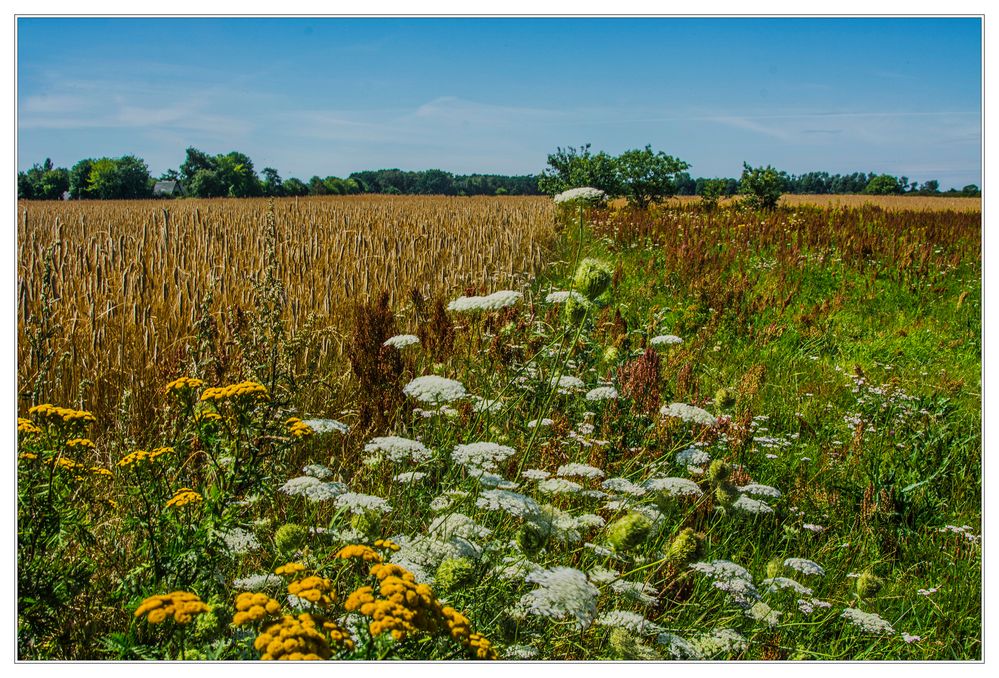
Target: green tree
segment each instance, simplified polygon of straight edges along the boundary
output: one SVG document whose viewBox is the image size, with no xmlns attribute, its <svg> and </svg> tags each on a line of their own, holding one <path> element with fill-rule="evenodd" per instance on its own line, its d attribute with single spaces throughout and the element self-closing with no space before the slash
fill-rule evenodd
<svg viewBox="0 0 999 678">
<path fill-rule="evenodd" d="M 304 196 L 308 194 L 310 188 L 303 182 L 296 178 L 290 178 L 282 181 L 282 194 L 288 196 Z"/>
<path fill-rule="evenodd" d="M 610 196 L 619 196 L 623 194 L 616 159 L 603 152 L 594 155 L 590 151 L 590 144 L 586 144 L 579 149 L 571 146 L 563 150 L 560 146 L 555 153 L 548 155 L 547 162 L 548 166 L 537 179 L 538 190 L 542 193 L 553 195 L 572 188 L 588 186 L 602 190 Z"/>
<path fill-rule="evenodd" d="M 63 195 L 69 188 L 69 172 L 64 168 L 55 168 L 51 159 L 47 158 L 41 165 L 35 164 L 28 171 L 18 173 L 18 199 L 54 200 L 62 199 Z"/>
<path fill-rule="evenodd" d="M 770 166 L 754 168 L 745 163 L 739 186 L 740 193 L 745 196 L 743 201 L 745 205 L 754 209 L 769 210 L 775 209 L 783 192 L 786 176 L 781 172 Z"/>
<path fill-rule="evenodd" d="M 864 194 L 877 195 L 886 195 L 901 194 L 904 189 L 902 182 L 896 177 L 887 174 L 883 174 L 877 176 L 870 180 L 864 190 Z"/>
<path fill-rule="evenodd" d="M 706 211 L 714 211 L 717 207 L 719 199 L 725 195 L 728 184 L 728 179 L 705 179 L 698 181 L 698 194 L 701 198 L 701 207 Z"/>
<path fill-rule="evenodd" d="M 978 186 L 974 184 L 970 184 L 963 187 L 960 193 L 964 196 L 973 197 L 981 197 L 981 192 Z"/>
<path fill-rule="evenodd" d="M 69 175 L 69 190 L 72 199 L 83 199 L 90 198 L 89 179 L 92 166 L 94 161 L 91 159 L 83 159 L 76 163 L 71 169 Z"/>
<path fill-rule="evenodd" d="M 276 197 L 284 195 L 283 187 L 283 183 L 277 170 L 266 166 L 261 172 L 262 178 L 261 187 L 263 194 L 268 197 Z"/>
<path fill-rule="evenodd" d="M 674 181 L 679 173 L 689 168 L 690 164 L 661 152 L 654 152 L 649 144 L 643 149 L 634 149 L 623 152 L 616 160 L 619 181 L 623 193 L 631 204 L 643 209 L 653 202 L 659 201 L 673 196 L 676 192 Z"/>
</svg>

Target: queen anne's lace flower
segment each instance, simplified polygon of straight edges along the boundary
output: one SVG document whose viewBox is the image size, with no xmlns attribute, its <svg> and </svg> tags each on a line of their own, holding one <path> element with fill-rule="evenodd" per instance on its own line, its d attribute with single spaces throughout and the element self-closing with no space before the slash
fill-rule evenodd
<svg viewBox="0 0 999 678">
<path fill-rule="evenodd" d="M 483 491 L 479 496 L 476 502 L 477 507 L 490 511 L 501 510 L 515 517 L 524 518 L 537 518 L 542 512 L 540 507 L 535 500 L 528 496 L 507 490 L 493 489 Z"/>
<path fill-rule="evenodd" d="M 590 465 L 579 463 L 569 463 L 559 467 L 556 472 L 556 476 L 567 477 L 602 478 L 606 474 L 600 469 Z"/>
<path fill-rule="evenodd" d="M 875 613 L 864 612 L 855 608 L 845 608 L 840 616 L 845 619 L 858 628 L 867 633 L 878 635 L 894 635 L 895 631 L 891 624 Z"/>
<path fill-rule="evenodd" d="M 309 486 L 304 489 L 302 493 L 308 500 L 313 502 L 326 501 L 334 499 L 348 491 L 348 487 L 344 484 L 339 482 L 323 482 L 318 484 Z"/>
<path fill-rule="evenodd" d="M 749 513 L 758 514 L 764 514 L 773 513 L 773 508 L 761 500 L 755 500 L 750 498 L 745 495 L 740 495 L 736 501 L 732 504 L 733 508 Z"/>
<path fill-rule="evenodd" d="M 460 399 L 468 395 L 464 385 L 458 381 L 434 375 L 427 375 L 416 378 L 408 383 L 403 389 L 404 394 L 417 399 L 422 402 L 435 405 Z"/>
<path fill-rule="evenodd" d="M 672 403 L 672 404 L 661 407 L 660 414 L 664 417 L 678 418 L 689 423 L 694 423 L 706 426 L 714 426 L 716 422 L 716 418 L 711 414 L 701 408 L 687 404 L 681 403 Z"/>
<path fill-rule="evenodd" d="M 303 473 L 308 476 L 311 476 L 321 480 L 325 480 L 331 477 L 334 473 L 327 467 L 320 464 L 311 464 L 305 466 L 303 469 Z"/>
<path fill-rule="evenodd" d="M 420 339 L 417 336 L 408 334 L 403 334 L 391 337 L 384 342 L 383 345 L 393 347 L 400 350 L 411 345 L 418 344 Z"/>
<path fill-rule="evenodd" d="M 432 452 L 421 442 L 397 436 L 375 437 L 363 447 L 366 453 L 382 453 L 390 462 L 397 462 L 410 461 L 416 463 L 425 462 L 431 458 Z"/>
<path fill-rule="evenodd" d="M 495 469 L 498 464 L 504 461 L 516 453 L 514 448 L 496 443 L 486 441 L 457 445 L 451 455 L 454 461 L 463 466 L 489 470 Z"/>
<path fill-rule="evenodd" d="M 624 629 L 637 634 L 646 635 L 651 635 L 663 632 L 663 627 L 648 620 L 642 615 L 634 612 L 621 610 L 613 610 L 604 613 L 597 617 L 594 623 L 599 626 L 615 627 Z"/>
<path fill-rule="evenodd" d="M 579 201 L 584 202 L 600 202 L 606 198 L 606 193 L 599 189 L 591 187 L 579 187 L 566 190 L 554 196 L 553 201 L 557 204 L 565 204 Z"/>
<path fill-rule="evenodd" d="M 610 386 L 599 386 L 589 391 L 584 398 L 589 401 L 600 401 L 617 399 L 619 394 L 615 388 Z"/>
<path fill-rule="evenodd" d="M 685 478 L 671 477 L 665 478 L 652 478 L 647 480 L 642 484 L 644 488 L 650 492 L 658 492 L 673 496 L 699 496 L 703 493 L 700 487 L 693 481 Z"/>
<path fill-rule="evenodd" d="M 690 447 L 676 454 L 675 460 L 678 465 L 685 466 L 699 466 L 708 463 L 711 459 L 710 455 L 706 452 L 696 447 Z"/>
<path fill-rule="evenodd" d="M 650 345 L 658 347 L 679 344 L 683 341 L 680 337 L 673 335 L 661 335 L 650 338 L 649 342 Z"/>
<path fill-rule="evenodd" d="M 302 422 L 309 426 L 316 434 L 322 434 L 334 431 L 345 434 L 349 432 L 348 426 L 334 419 L 309 419 Z"/>
<path fill-rule="evenodd" d="M 780 498 L 783 494 L 778 490 L 770 486 L 755 483 L 736 488 L 742 493 L 755 496 L 761 496 L 773 498 Z"/>
<path fill-rule="evenodd" d="M 536 469 L 525 469 L 521 474 L 522 477 L 531 480 L 543 480 L 549 477 L 550 475 L 547 471 Z"/>
<path fill-rule="evenodd" d="M 563 478 L 550 478 L 538 482 L 538 491 L 547 494 L 574 494 L 583 489 L 581 485 Z"/>
<path fill-rule="evenodd" d="M 283 577 L 268 573 L 250 575 L 245 578 L 237 579 L 233 581 L 233 585 L 236 590 L 245 591 L 260 591 L 266 589 L 271 589 L 283 587 L 284 581 Z"/>
<path fill-rule="evenodd" d="M 824 569 L 814 561 L 802 558 L 787 558 L 783 563 L 784 566 L 795 570 L 804 574 L 824 576 L 825 572 Z"/>
<path fill-rule="evenodd" d="M 643 496 L 647 491 L 642 487 L 633 483 L 625 478 L 616 477 L 604 480 L 601 487 L 612 492 L 617 492 L 635 496 Z"/>
<path fill-rule="evenodd" d="M 394 476 L 393 481 L 400 483 L 409 483 L 416 482 L 424 478 L 428 474 L 421 472 L 404 472 Z"/>
<path fill-rule="evenodd" d="M 376 496 L 350 492 L 339 495 L 336 499 L 336 505 L 341 508 L 346 508 L 355 514 L 362 514 L 368 511 L 375 511 L 388 514 L 391 510 L 391 506 L 385 499 Z"/>
<path fill-rule="evenodd" d="M 747 645 L 746 639 L 736 631 L 727 628 L 715 630 L 692 639 L 692 643 L 700 655 L 706 658 L 713 657 L 722 654 L 732 654 L 740 652 L 746 649 Z"/>
<path fill-rule="evenodd" d="M 599 589 L 588 581 L 585 573 L 573 568 L 559 567 L 549 570 L 542 570 L 528 575 L 525 579 L 528 583 L 538 584 L 538 588 L 525 595 L 521 601 L 530 613 L 556 619 L 574 617 L 581 629 L 587 628 L 593 621 L 596 615 Z"/>
<path fill-rule="evenodd" d="M 546 297 L 545 302 L 551 304 L 564 303 L 571 299 L 575 302 L 581 304 L 588 304 L 589 302 L 583 295 L 573 289 L 572 291 L 554 291 L 549 293 Z"/>
<path fill-rule="evenodd" d="M 511 306 L 517 303 L 522 298 L 523 294 L 517 291 L 504 290 L 485 296 L 459 297 L 448 304 L 448 310 L 459 312 L 492 311 Z"/>
<path fill-rule="evenodd" d="M 233 528 L 219 534 L 230 553 L 236 555 L 241 555 L 260 548 L 260 544 L 252 532 L 239 528 Z"/>
<path fill-rule="evenodd" d="M 793 579 L 782 577 L 775 577 L 763 580 L 760 584 L 762 586 L 767 586 L 767 591 L 771 592 L 775 590 L 786 589 L 790 589 L 801 595 L 811 596 L 814 591 Z"/>
<path fill-rule="evenodd" d="M 577 377 L 570 375 L 562 375 L 556 379 L 552 378 L 549 383 L 550 387 L 557 389 L 560 393 L 564 394 L 571 391 L 584 389 L 585 385 L 583 381 Z"/>
</svg>

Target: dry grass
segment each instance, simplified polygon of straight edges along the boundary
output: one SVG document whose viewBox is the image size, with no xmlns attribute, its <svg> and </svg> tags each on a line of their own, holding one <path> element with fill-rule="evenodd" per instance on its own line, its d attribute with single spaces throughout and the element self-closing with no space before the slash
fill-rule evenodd
<svg viewBox="0 0 999 678">
<path fill-rule="evenodd" d="M 218 328 L 238 324 L 254 302 L 254 287 L 267 265 L 267 200 L 185 200 L 181 201 L 76 202 L 21 203 L 18 216 L 18 274 L 19 388 L 23 404 L 44 361 L 29 339 L 44 317 L 52 336 L 48 343 L 54 367 L 44 398 L 63 403 L 86 401 L 97 412 L 115 406 L 126 390 L 134 397 L 160 386 L 181 365 L 206 299 L 211 292 L 211 313 Z M 425 296 L 454 295 L 469 287 L 493 290 L 516 284 L 539 269 L 555 229 L 551 201 L 544 198 L 467 198 L 354 196 L 278 200 L 276 204 L 276 274 L 285 286 L 285 317 L 293 331 L 307 325 L 315 342 L 308 347 L 320 356 L 342 356 L 344 331 L 353 305 L 388 291 L 392 308 L 401 309 L 414 288 Z M 51 251 L 52 309 L 42 310 L 47 251 Z"/>
</svg>

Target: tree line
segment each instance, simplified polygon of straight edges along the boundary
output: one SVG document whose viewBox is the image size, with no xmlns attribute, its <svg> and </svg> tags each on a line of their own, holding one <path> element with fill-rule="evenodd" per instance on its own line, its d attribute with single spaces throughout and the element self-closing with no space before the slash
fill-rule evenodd
<svg viewBox="0 0 999 678">
<path fill-rule="evenodd" d="M 675 195 L 698 195 L 710 200 L 746 192 L 746 171 L 740 178 L 694 178 L 688 173 L 689 163 L 647 146 L 612 156 L 602 151 L 593 154 L 588 143 L 580 148 L 569 147 L 548 155 L 547 167 L 541 174 L 512 176 L 488 174 L 457 175 L 438 169 L 412 171 L 385 169 L 354 172 L 346 178 L 312 176 L 307 182 L 297 178 L 282 179 L 277 170 L 267 166 L 258 174 L 249 156 L 237 151 L 213 155 L 188 147 L 184 162 L 154 179 L 144 160 L 134 155 L 82 159 L 69 169 L 55 167 L 50 158 L 18 174 L 18 199 L 127 199 L 152 197 L 156 181 L 179 181 L 183 195 L 194 197 L 269 197 L 373 193 L 407 195 L 551 195 L 576 186 L 591 186 L 605 191 L 609 196 L 621 196 L 640 206 Z M 772 189 L 785 193 L 828 194 L 897 194 L 981 196 L 977 185 L 941 192 L 936 179 L 919 183 L 904 177 L 871 173 L 834 174 L 813 171 L 798 176 L 769 168 L 774 174 L 768 177 Z"/>
</svg>

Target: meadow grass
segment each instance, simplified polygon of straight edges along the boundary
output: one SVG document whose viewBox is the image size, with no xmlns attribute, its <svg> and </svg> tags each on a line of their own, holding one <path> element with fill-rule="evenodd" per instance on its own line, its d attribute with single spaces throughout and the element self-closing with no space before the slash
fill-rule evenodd
<svg viewBox="0 0 999 678">
<path fill-rule="evenodd" d="M 25 408 L 19 420 L 19 653 L 22 658 L 351 659 L 975 659 L 981 656 L 980 214 L 788 206 L 769 214 L 666 206 L 642 212 L 567 207 L 558 212 L 552 254 L 525 284 L 470 289 L 449 302 L 399 294 L 357 301 L 338 367 L 319 370 L 318 382 L 346 374 L 354 388 L 314 399 L 281 351 L 293 338 L 285 306 L 291 302 L 279 242 L 271 242 L 245 328 L 234 330 L 233 346 L 251 357 L 220 380 L 209 365 L 190 358 L 164 379 L 140 434 L 75 409 Z"/>
</svg>

